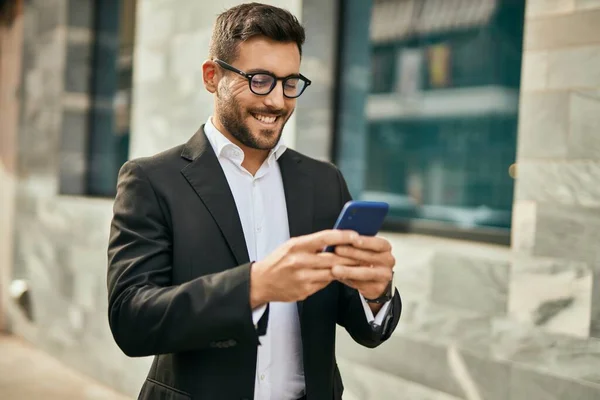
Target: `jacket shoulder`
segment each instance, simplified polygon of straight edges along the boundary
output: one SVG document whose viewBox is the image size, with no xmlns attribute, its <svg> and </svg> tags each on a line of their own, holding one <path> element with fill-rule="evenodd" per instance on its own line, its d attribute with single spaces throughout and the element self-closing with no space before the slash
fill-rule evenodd
<svg viewBox="0 0 600 400">
<path fill-rule="evenodd" d="M 316 159 L 301 153 L 292 149 L 288 149 L 285 151 L 289 151 L 291 155 L 301 161 L 304 169 L 312 173 L 319 174 L 325 174 L 328 178 L 331 174 L 334 175 L 341 174 L 337 166 L 333 163 L 329 161 Z"/>
<path fill-rule="evenodd" d="M 163 151 L 151 156 L 139 157 L 129 160 L 123 165 L 122 169 L 128 166 L 135 165 L 139 167 L 145 174 L 152 175 L 159 171 L 171 171 L 174 169 L 180 169 L 188 163 L 181 157 L 181 155 L 184 145 L 179 145 Z"/>
</svg>

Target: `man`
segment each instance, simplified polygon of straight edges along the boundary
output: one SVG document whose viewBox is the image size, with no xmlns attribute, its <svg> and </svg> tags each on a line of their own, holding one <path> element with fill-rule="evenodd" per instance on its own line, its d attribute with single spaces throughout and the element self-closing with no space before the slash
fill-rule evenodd
<svg viewBox="0 0 600 400">
<path fill-rule="evenodd" d="M 311 82 L 299 73 L 304 30 L 289 11 L 254 3 L 230 8 L 217 18 L 210 46 L 210 59 L 202 65 L 205 88 L 214 95 L 214 114 L 186 144 L 154 156 L 127 162 L 120 171 L 108 252 L 109 323 L 118 346 L 131 357 L 154 355 L 153 364 L 140 393 L 140 399 L 255 399 L 260 400 L 341 399 L 343 388 L 335 357 L 335 326 L 340 323 L 359 344 L 374 348 L 389 337 L 398 322 L 402 306 L 397 292 L 392 296 L 392 271 L 395 262 L 388 242 L 381 238 L 363 237 L 351 231 L 331 230 L 339 213 L 350 197 L 341 173 L 331 164 L 316 161 L 285 147 L 281 140 L 282 129 L 294 110 L 296 99 Z M 334 254 L 320 251 L 329 245 L 336 246 Z"/>
</svg>

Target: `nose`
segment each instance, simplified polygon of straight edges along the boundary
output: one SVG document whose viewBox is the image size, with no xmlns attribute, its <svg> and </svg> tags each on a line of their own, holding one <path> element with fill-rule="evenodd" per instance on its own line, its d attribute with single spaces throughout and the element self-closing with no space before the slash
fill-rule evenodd
<svg viewBox="0 0 600 400">
<path fill-rule="evenodd" d="M 265 95 L 264 103 L 271 108 L 280 110 L 284 108 L 285 103 L 285 99 L 283 91 L 283 83 L 278 81 L 272 91 L 266 96 Z"/>
</svg>

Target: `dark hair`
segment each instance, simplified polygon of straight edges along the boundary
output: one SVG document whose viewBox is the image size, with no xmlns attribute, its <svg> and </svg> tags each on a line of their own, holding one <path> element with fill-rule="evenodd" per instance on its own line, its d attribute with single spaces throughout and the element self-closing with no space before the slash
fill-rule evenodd
<svg viewBox="0 0 600 400">
<path fill-rule="evenodd" d="M 237 59 L 239 43 L 245 41 L 254 36 L 261 35 L 279 42 L 295 42 L 302 56 L 302 46 L 305 40 L 305 33 L 304 29 L 295 16 L 287 10 L 264 4 L 254 2 L 239 5 L 231 8 L 222 13 L 217 17 L 213 31 L 209 49 L 209 56 L 229 63 Z"/>
</svg>

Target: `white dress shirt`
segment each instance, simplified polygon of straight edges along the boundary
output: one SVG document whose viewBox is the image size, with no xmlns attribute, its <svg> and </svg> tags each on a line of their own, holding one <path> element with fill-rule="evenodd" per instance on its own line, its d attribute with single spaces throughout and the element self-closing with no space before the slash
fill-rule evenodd
<svg viewBox="0 0 600 400">
<path fill-rule="evenodd" d="M 209 117 L 204 129 L 208 139 L 217 156 L 233 195 L 241 223 L 250 261 L 261 260 L 290 238 L 287 211 L 282 179 L 277 159 L 285 152 L 286 146 L 280 141 L 253 177 L 243 166 L 244 152 L 216 129 Z M 296 400 L 304 394 L 305 387 L 299 317 L 296 303 L 271 302 L 269 311 L 266 335 L 260 337 L 261 346 L 258 346 L 254 400 Z M 391 302 L 386 303 L 375 318 L 367 303 L 361 295 L 367 321 L 381 325 Z M 266 304 L 252 311 L 255 326 L 266 309 Z"/>
</svg>

